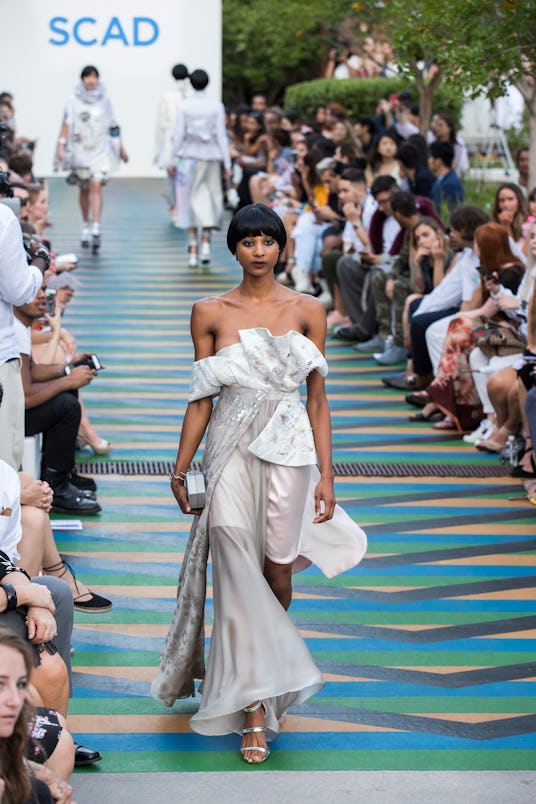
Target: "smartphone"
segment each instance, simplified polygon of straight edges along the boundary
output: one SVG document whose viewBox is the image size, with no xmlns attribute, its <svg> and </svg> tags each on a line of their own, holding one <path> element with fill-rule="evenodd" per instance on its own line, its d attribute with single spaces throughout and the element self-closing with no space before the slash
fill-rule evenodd
<svg viewBox="0 0 536 804">
<path fill-rule="evenodd" d="M 477 266 L 477 270 L 482 277 L 484 279 L 498 283 L 498 278 L 495 272 L 491 271 L 484 266 L 480 265 Z"/>
<path fill-rule="evenodd" d="M 48 287 L 45 291 L 46 300 L 44 312 L 49 315 L 54 316 L 56 311 L 56 290 Z"/>
</svg>

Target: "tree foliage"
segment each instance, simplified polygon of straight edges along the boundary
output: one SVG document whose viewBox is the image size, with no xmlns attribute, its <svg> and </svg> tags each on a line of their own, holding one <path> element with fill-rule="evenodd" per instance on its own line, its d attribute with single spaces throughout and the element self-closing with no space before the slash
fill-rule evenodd
<svg viewBox="0 0 536 804">
<path fill-rule="evenodd" d="M 349 11 L 349 0 L 250 0 L 223 0 L 222 7 L 223 21 L 223 94 L 225 103 L 233 103 L 248 100 L 253 92 L 264 92 L 272 103 L 281 100 L 287 85 L 302 80 L 318 77 L 331 32 Z"/>
</svg>

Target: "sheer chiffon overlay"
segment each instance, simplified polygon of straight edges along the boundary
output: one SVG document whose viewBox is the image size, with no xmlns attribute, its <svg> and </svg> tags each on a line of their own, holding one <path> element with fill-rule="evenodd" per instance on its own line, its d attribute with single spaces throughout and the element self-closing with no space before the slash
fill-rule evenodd
<svg viewBox="0 0 536 804">
<path fill-rule="evenodd" d="M 314 694 L 323 686 L 323 679 L 299 633 L 262 575 L 266 555 L 278 563 L 293 563 L 293 572 L 314 563 L 330 578 L 358 564 L 366 550 L 366 535 L 338 505 L 331 521 L 314 525 L 314 489 L 319 478 L 313 436 L 298 390 L 312 370 L 327 375 L 327 363 L 312 341 L 296 331 L 274 337 L 265 327 L 239 331 L 240 341 L 194 364 L 189 401 L 219 394 L 209 425 L 202 465 L 207 483 L 207 504 L 201 515 L 194 519 L 179 578 L 177 604 L 161 657 L 159 671 L 151 686 L 152 695 L 170 707 L 177 698 L 194 695 L 194 678 L 203 679 L 201 706 L 190 722 L 193 730 L 210 735 L 240 732 L 244 722 L 243 707 L 260 698 L 265 703 L 268 740 L 277 736 L 284 711 Z M 206 672 L 204 666 L 204 605 L 209 542 L 212 557 L 214 621 Z"/>
</svg>

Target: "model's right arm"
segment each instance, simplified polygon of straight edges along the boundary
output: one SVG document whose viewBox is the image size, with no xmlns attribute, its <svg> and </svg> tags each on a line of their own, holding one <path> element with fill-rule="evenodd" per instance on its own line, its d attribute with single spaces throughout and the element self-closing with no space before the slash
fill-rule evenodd
<svg viewBox="0 0 536 804">
<path fill-rule="evenodd" d="M 183 421 L 178 451 L 174 471 L 175 475 L 184 475 L 188 470 L 206 430 L 213 408 L 212 397 L 206 397 L 188 403 Z M 214 303 L 202 301 L 193 305 L 191 319 L 191 334 L 195 352 L 195 360 L 197 361 L 214 354 L 214 341 L 211 323 L 213 319 L 213 309 Z M 171 487 L 175 497 L 183 513 L 195 513 L 189 505 L 183 479 L 178 479 L 171 482 Z"/>
</svg>

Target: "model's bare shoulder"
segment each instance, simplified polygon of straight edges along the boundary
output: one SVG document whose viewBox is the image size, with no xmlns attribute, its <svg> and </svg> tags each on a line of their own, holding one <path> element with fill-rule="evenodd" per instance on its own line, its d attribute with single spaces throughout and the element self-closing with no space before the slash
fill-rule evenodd
<svg viewBox="0 0 536 804">
<path fill-rule="evenodd" d="M 304 334 L 313 341 L 323 354 L 324 353 L 327 328 L 326 311 L 323 303 L 314 297 L 302 294 L 299 303 L 299 312 Z"/>
<path fill-rule="evenodd" d="M 297 304 L 301 314 L 309 319 L 311 318 L 317 321 L 320 320 L 325 322 L 326 318 L 326 312 L 324 304 L 320 300 L 313 296 L 305 294 L 298 294 Z"/>
</svg>

